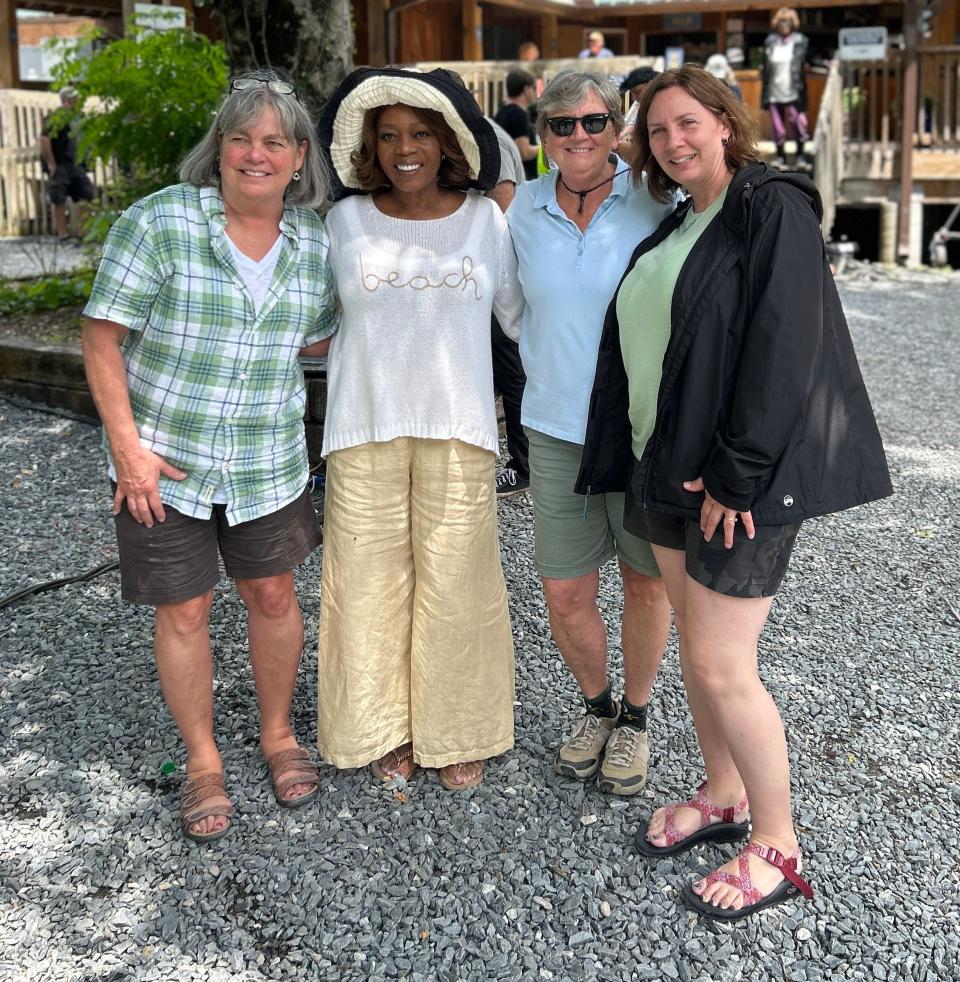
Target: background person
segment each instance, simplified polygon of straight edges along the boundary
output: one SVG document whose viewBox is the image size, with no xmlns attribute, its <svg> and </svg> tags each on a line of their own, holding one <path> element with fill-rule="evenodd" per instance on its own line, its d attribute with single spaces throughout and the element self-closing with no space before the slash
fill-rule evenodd
<svg viewBox="0 0 960 982">
<path fill-rule="evenodd" d="M 205 138 L 183 161 L 180 184 L 157 192 L 127 209 L 110 230 L 85 315 L 83 346 L 87 375 L 108 442 L 123 599 L 156 607 L 155 654 L 161 688 L 188 752 L 180 819 L 185 836 L 198 840 L 217 839 L 229 829 L 232 811 L 214 733 L 212 663 L 208 622 L 220 555 L 247 609 L 250 656 L 260 708 L 260 744 L 280 806 L 300 807 L 317 797 L 319 776 L 291 732 L 289 710 L 304 639 L 292 572 L 321 542 L 317 521 L 307 490 L 308 466 L 303 423 L 305 388 L 297 353 L 323 354 L 336 323 L 324 229 L 315 209 L 326 191 L 326 173 L 311 140 L 311 122 L 289 84 L 268 71 L 237 77 Z"/>
<path fill-rule="evenodd" d="M 786 165 L 785 141 L 790 127 L 796 140 L 798 165 L 810 166 L 812 162 L 805 151 L 805 143 L 810 138 L 806 113 L 807 93 L 805 66 L 809 60 L 809 39 L 798 30 L 800 23 L 799 15 L 794 8 L 780 7 L 771 18 L 772 32 L 765 38 L 762 71 L 761 105 L 769 112 L 776 152 L 775 163 Z"/>
<path fill-rule="evenodd" d="M 622 528 L 623 493 L 583 497 L 573 491 L 581 456 L 598 343 L 607 306 L 633 247 L 654 229 L 671 207 L 653 201 L 643 184 L 635 187 L 615 153 L 623 120 L 621 98 L 614 84 L 600 73 L 569 71 L 558 74 L 542 93 L 538 126 L 544 147 L 559 168 L 520 188 L 507 216 L 516 249 L 526 305 L 520 337 L 520 351 L 527 379 L 521 416 L 529 438 L 531 482 L 535 524 L 535 562 L 542 581 L 554 640 L 582 692 L 585 714 L 555 757 L 554 767 L 561 775 L 588 780 L 600 770 L 599 787 L 617 794 L 634 794 L 645 786 L 648 765 L 647 706 L 669 628 L 669 609 L 650 546 Z M 613 697 L 608 677 L 606 628 L 597 603 L 600 566 L 617 557 L 624 591 L 621 627 L 624 683 L 623 702 Z"/>
<path fill-rule="evenodd" d="M 609 58 L 614 57 L 614 53 L 605 46 L 605 36 L 599 31 L 594 31 L 588 34 L 587 42 L 587 46 L 577 54 L 579 59 L 602 58 Z"/>
<path fill-rule="evenodd" d="M 96 190 L 84 167 L 77 162 L 77 147 L 73 129 L 73 120 L 64 117 L 65 113 L 75 109 L 79 92 L 73 87 L 67 86 L 60 90 L 61 111 L 56 114 L 56 122 L 52 114 L 45 119 L 39 141 L 42 164 L 49 178 L 47 192 L 51 204 L 55 230 L 59 239 L 64 240 L 69 236 L 66 202 L 69 197 L 77 211 L 73 216 L 75 227 L 82 228 L 86 218 L 89 204 L 96 196 Z"/>
<path fill-rule="evenodd" d="M 495 486 L 498 499 L 509 497 L 525 492 L 529 487 L 528 441 L 521 422 L 522 397 L 526 380 L 516 341 L 505 335 L 495 317 L 491 318 L 491 336 L 494 391 L 500 394 L 503 407 L 508 457 L 505 463 L 496 469 Z M 486 194 L 505 212 L 514 199 L 516 190 L 525 180 L 523 165 L 516 143 L 494 120 L 487 118 L 497 138 L 500 152 L 500 170 L 496 185 Z"/>
<path fill-rule="evenodd" d="M 639 106 L 639 101 L 647 85 L 655 78 L 658 73 L 655 69 L 648 67 L 640 67 L 631 71 L 619 85 L 619 90 L 622 95 L 629 93 L 630 104 L 620 134 L 618 152 L 622 159 L 629 163 L 633 145 L 633 136 L 637 113 Z"/>
<path fill-rule="evenodd" d="M 530 107 L 535 104 L 537 97 L 535 78 L 529 73 L 521 70 L 511 70 L 507 75 L 505 86 L 507 98 L 494 116 L 494 120 L 513 138 L 524 164 L 526 179 L 535 180 L 537 175 L 536 165 L 538 149 L 536 133 L 529 112 Z"/>
<path fill-rule="evenodd" d="M 742 94 L 735 73 L 724 54 L 716 53 L 709 56 L 704 66 L 705 70 L 725 83 L 730 89 L 738 100 L 742 101 Z"/>
<path fill-rule="evenodd" d="M 343 319 L 328 362 L 328 399 L 323 451 L 327 461 L 324 556 L 318 661 L 318 745 L 325 759 L 338 767 L 371 766 L 380 779 L 410 778 L 418 766 L 439 768 L 441 783 L 450 790 L 464 790 L 482 781 L 485 761 L 513 746 L 514 651 L 497 533 L 494 473 L 498 444 L 490 345 L 491 313 L 512 332 L 524 304 L 516 280 L 516 262 L 504 217 L 495 203 L 465 190 L 492 188 L 501 167 L 496 137 L 463 83 L 450 72 L 368 68 L 354 71 L 342 82 L 321 115 L 320 132 L 344 190 L 361 191 L 339 200 L 328 215 L 334 277 Z"/>
<path fill-rule="evenodd" d="M 883 451 L 824 250 L 819 195 L 808 178 L 775 172 L 759 161 L 754 121 L 725 84 L 696 65 L 664 72 L 646 89 L 639 112 L 634 177 L 665 203 L 680 186 L 690 195 L 635 252 L 609 311 L 600 345 L 579 489 L 627 487 L 624 526 L 651 543 L 676 616 L 682 672 L 707 779 L 693 798 L 658 809 L 636 841 L 641 853 L 655 858 L 685 851 L 700 842 L 750 840 L 740 856 L 682 890 L 685 903 L 711 918 L 733 920 L 796 895 L 810 896 L 791 815 L 788 755 L 781 718 L 757 671 L 757 643 L 803 520 L 879 498 L 892 492 Z"/>
</svg>

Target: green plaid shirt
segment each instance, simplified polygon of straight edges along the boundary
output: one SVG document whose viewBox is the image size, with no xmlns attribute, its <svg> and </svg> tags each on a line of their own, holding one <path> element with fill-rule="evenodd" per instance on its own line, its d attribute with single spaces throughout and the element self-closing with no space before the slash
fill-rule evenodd
<svg viewBox="0 0 960 982">
<path fill-rule="evenodd" d="M 271 514 L 298 498 L 308 481 L 308 466 L 303 424 L 305 385 L 297 349 L 333 334 L 338 323 L 327 256 L 328 240 L 321 218 L 309 209 L 287 207 L 279 226 L 283 240 L 270 288 L 258 313 L 235 264 L 225 233 L 226 219 L 218 190 L 178 184 L 158 192 L 127 208 L 109 232 L 85 316 L 117 322 L 129 329 L 122 346 L 130 397 L 141 443 L 189 475 L 182 481 L 160 478 L 160 498 L 178 511 L 197 518 L 209 518 L 213 496 L 222 488 L 227 498 L 226 520 L 232 525 Z"/>
</svg>

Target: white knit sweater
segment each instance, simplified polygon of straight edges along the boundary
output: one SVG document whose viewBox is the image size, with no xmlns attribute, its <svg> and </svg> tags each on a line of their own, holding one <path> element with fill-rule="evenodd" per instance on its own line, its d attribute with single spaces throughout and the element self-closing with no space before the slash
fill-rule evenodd
<svg viewBox="0 0 960 982">
<path fill-rule="evenodd" d="M 350 196 L 335 205 L 325 220 L 330 240 L 330 261 L 343 319 L 329 351 L 323 454 L 370 442 L 383 442 L 405 436 L 458 440 L 496 452 L 498 443 L 491 355 L 491 311 L 506 330 L 517 333 L 523 308 L 516 258 L 505 219 L 493 201 L 469 194 L 455 213 L 442 219 L 415 221 L 392 218 L 378 211 L 371 196 Z"/>
</svg>

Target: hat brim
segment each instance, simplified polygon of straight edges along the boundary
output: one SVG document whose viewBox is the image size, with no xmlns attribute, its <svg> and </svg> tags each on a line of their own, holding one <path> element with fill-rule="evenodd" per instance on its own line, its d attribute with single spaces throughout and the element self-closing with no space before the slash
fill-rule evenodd
<svg viewBox="0 0 960 982">
<path fill-rule="evenodd" d="M 334 173 L 334 198 L 363 189 L 352 160 L 353 155 L 361 147 L 363 123 L 366 113 L 372 108 L 400 104 L 439 112 L 452 130 L 467 162 L 470 177 L 469 186 L 481 190 L 487 190 L 495 185 L 500 167 L 499 146 L 492 128 L 481 112 L 474 98 L 458 79 L 441 68 L 426 73 L 407 69 L 384 69 L 362 68 L 354 71 L 343 80 L 322 112 L 318 125 L 319 146 L 326 155 Z"/>
</svg>

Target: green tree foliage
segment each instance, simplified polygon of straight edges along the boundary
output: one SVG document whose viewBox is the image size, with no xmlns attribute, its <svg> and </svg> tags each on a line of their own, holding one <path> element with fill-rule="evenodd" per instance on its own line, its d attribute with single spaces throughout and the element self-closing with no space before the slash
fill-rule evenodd
<svg viewBox="0 0 960 982">
<path fill-rule="evenodd" d="M 87 54 L 75 54 L 57 66 L 55 88 L 72 83 L 80 93 L 75 123 L 81 156 L 116 161 L 126 176 L 118 198 L 129 200 L 177 181 L 178 164 L 208 129 L 227 86 L 227 64 L 223 46 L 189 30 L 176 28 L 159 31 L 135 31 L 131 36 L 108 43 Z M 83 109 L 85 100 L 92 96 L 99 98 L 99 106 Z"/>
</svg>

